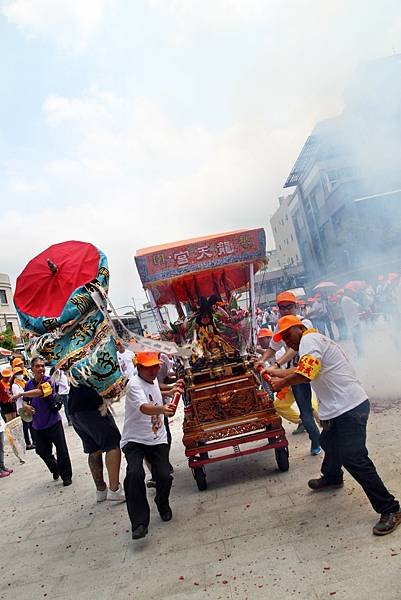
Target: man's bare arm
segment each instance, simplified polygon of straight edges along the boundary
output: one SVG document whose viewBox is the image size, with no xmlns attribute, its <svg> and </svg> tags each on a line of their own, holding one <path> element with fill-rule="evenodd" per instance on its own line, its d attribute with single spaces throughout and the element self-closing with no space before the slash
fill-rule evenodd
<svg viewBox="0 0 401 600">
<path fill-rule="evenodd" d="M 276 363 L 281 366 L 286 364 L 292 360 L 297 354 L 298 353 L 294 350 L 290 348 L 288 348 L 284 354 L 280 358 L 276 360 Z"/>
<path fill-rule="evenodd" d="M 26 391 L 22 391 L 12 396 L 10 400 L 15 401 L 20 398 L 34 398 L 43 396 L 43 391 L 40 389 L 32 389 L 34 390 Z"/>
<path fill-rule="evenodd" d="M 150 416 L 156 415 L 160 415 L 173 416 L 175 413 L 176 407 L 170 404 L 162 405 L 154 405 L 149 403 L 145 403 L 140 406 L 140 411 L 144 414 Z"/>
<path fill-rule="evenodd" d="M 292 368 L 294 369 L 281 370 L 282 375 L 276 377 L 272 377 L 271 381 L 271 385 L 274 391 L 277 392 L 286 387 L 303 383 L 310 383 L 310 380 L 306 377 L 296 372 L 296 368 Z"/>
</svg>

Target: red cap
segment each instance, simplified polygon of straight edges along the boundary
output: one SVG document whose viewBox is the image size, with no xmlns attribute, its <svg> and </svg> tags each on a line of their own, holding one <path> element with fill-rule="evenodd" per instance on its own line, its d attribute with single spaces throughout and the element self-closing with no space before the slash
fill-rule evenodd
<svg viewBox="0 0 401 600">
<path fill-rule="evenodd" d="M 276 303 L 279 304 L 284 302 L 293 303 L 295 304 L 297 300 L 295 294 L 291 292 L 287 291 L 285 291 L 278 294 L 276 299 Z"/>
<path fill-rule="evenodd" d="M 258 338 L 268 337 L 272 337 L 273 336 L 273 332 L 268 328 L 260 328 L 258 334 Z"/>
<path fill-rule="evenodd" d="M 302 326 L 303 324 L 301 320 L 297 316 L 293 315 L 288 315 L 279 319 L 277 325 L 278 329 L 276 333 L 274 334 L 273 339 L 276 343 L 282 340 L 282 333 L 287 330 L 294 326 Z"/>
<path fill-rule="evenodd" d="M 137 364 L 147 367 L 155 366 L 160 364 L 159 358 L 159 354 L 158 353 L 150 352 L 138 352 L 135 356 L 135 360 L 136 364 Z"/>
</svg>

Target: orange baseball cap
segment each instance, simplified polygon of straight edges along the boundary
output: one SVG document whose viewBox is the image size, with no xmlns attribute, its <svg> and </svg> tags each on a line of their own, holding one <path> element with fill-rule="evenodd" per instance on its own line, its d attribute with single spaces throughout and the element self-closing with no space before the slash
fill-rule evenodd
<svg viewBox="0 0 401 600">
<path fill-rule="evenodd" d="M 11 377 L 12 373 L 11 369 L 7 368 L 4 368 L 1 372 L 1 376 L 5 378 L 10 377 Z"/>
<path fill-rule="evenodd" d="M 158 353 L 150 352 L 137 352 L 135 358 L 136 364 L 138 364 L 147 367 L 155 366 L 160 364 L 159 358 L 159 354 Z"/>
<path fill-rule="evenodd" d="M 12 362 L 13 367 L 20 366 L 18 365 L 23 365 L 24 363 L 23 359 L 19 357 L 15 357 L 12 361 Z"/>
<path fill-rule="evenodd" d="M 287 291 L 286 291 L 279 293 L 276 298 L 276 303 L 279 304 L 285 302 L 293 303 L 296 304 L 297 300 L 295 294 L 291 292 Z"/>
<path fill-rule="evenodd" d="M 273 336 L 273 332 L 268 328 L 260 328 L 258 334 L 258 338 L 268 337 L 272 337 Z"/>
<path fill-rule="evenodd" d="M 301 320 L 297 316 L 293 315 L 289 315 L 283 317 L 279 319 L 277 324 L 278 328 L 277 332 L 274 334 L 273 339 L 276 343 L 282 340 L 282 333 L 287 330 L 294 326 L 302 326 L 303 324 Z"/>
<path fill-rule="evenodd" d="M 13 368 L 13 374 L 23 373 L 23 368 L 21 366 L 17 366 Z"/>
</svg>

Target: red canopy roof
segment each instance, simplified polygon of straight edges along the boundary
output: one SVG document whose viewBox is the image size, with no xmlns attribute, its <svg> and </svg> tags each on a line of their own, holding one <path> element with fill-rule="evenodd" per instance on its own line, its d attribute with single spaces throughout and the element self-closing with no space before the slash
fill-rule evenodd
<svg viewBox="0 0 401 600">
<path fill-rule="evenodd" d="M 212 235 L 138 250 L 135 259 L 139 274 L 144 287 L 151 289 L 156 301 L 159 305 L 181 301 L 195 302 L 200 296 L 209 296 L 213 294 L 222 294 L 244 287 L 249 281 L 249 265 L 253 262 L 255 272 L 266 262 L 265 233 L 262 228 Z"/>
</svg>

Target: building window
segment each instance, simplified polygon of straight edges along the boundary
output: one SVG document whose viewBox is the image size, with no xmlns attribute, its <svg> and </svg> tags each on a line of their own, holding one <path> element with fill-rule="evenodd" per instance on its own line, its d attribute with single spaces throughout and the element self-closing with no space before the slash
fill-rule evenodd
<svg viewBox="0 0 401 600">
<path fill-rule="evenodd" d="M 279 249 L 281 252 L 282 247 L 281 249 L 281 245 L 279 245 Z"/>
<path fill-rule="evenodd" d="M 293 235 L 291 233 L 291 241 L 293 241 Z"/>
<path fill-rule="evenodd" d="M 14 326 L 12 322 L 8 322 L 7 324 L 7 328 L 11 330 L 14 334 Z"/>
<path fill-rule="evenodd" d="M 6 292 L 5 290 L 0 289 L 0 304 L 8 304 Z"/>
<path fill-rule="evenodd" d="M 342 181 L 350 178 L 355 177 L 356 174 L 354 169 L 350 167 L 342 167 L 344 168 L 334 169 L 327 172 L 328 179 L 332 186 L 336 185 Z"/>
</svg>

